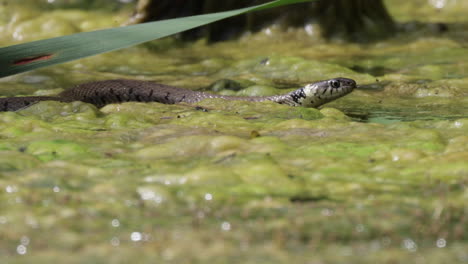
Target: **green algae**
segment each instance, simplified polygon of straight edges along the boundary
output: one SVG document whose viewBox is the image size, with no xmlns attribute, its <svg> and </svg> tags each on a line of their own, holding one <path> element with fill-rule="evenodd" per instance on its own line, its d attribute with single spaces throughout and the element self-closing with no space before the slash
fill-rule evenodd
<svg viewBox="0 0 468 264">
<path fill-rule="evenodd" d="M 227 78 L 240 84 L 239 91 L 215 89 L 221 93 L 243 95 L 268 95 L 286 92 L 312 81 L 340 76 L 354 78 L 362 86 L 351 94 L 320 109 L 293 108 L 268 102 L 260 103 L 208 100 L 192 105 L 164 105 L 156 103 L 129 103 L 109 105 L 100 109 L 85 103 L 42 102 L 15 113 L 0 113 L 0 261 L 7 263 L 47 263 L 58 260 L 69 263 L 171 262 L 176 263 L 236 262 L 249 263 L 342 263 L 462 263 L 467 261 L 466 211 L 468 164 L 468 138 L 466 22 L 466 4 L 457 2 L 458 14 L 450 3 L 446 16 L 420 1 L 421 9 L 408 9 L 414 2 L 387 3 L 398 19 L 408 20 L 410 11 L 422 14 L 422 22 L 445 21 L 458 23 L 448 33 L 438 34 L 423 29 L 403 33 L 393 39 L 365 45 L 324 42 L 308 38 L 302 29 L 269 35 L 262 33 L 242 38 L 238 41 L 207 45 L 202 42 L 182 45 L 172 40 L 103 55 L 3 79 L 0 85 L 3 96 L 53 93 L 84 81 L 118 78 L 148 79 L 197 90 L 213 89 L 212 83 Z M 35 21 L 62 21 L 72 31 L 112 26 L 112 15 L 94 11 L 59 11 L 43 14 L 31 7 L 18 8 L 18 19 L 6 25 L 14 17 L 2 7 L 2 43 L 15 41 L 12 33 Z M 40 37 L 36 27 L 24 32 L 25 39 Z"/>
</svg>

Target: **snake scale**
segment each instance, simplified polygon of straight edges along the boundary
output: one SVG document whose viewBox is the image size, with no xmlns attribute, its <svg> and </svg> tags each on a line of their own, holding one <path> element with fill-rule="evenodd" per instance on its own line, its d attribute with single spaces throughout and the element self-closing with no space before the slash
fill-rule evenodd
<svg viewBox="0 0 468 264">
<path fill-rule="evenodd" d="M 266 96 L 229 96 L 185 89 L 156 83 L 148 81 L 120 79 L 90 82 L 78 85 L 61 93 L 56 96 L 42 96 L 10 97 L 0 98 L 0 111 L 16 111 L 22 109 L 40 101 L 48 101 L 48 100 L 65 102 L 80 101 L 93 104 L 98 107 L 113 103 L 120 103 L 132 101 L 143 102 L 157 102 L 166 104 L 185 103 L 195 103 L 207 98 L 218 98 L 228 100 L 238 100 L 258 102 L 267 100 L 292 106 L 317 107 L 352 92 L 356 87 L 356 81 L 346 78 L 336 78 L 312 83 L 291 92 L 282 95 Z"/>
</svg>

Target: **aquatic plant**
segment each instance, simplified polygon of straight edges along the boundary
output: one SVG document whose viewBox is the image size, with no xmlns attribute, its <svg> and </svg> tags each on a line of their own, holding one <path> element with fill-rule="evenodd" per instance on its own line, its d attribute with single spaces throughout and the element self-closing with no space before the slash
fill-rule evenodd
<svg viewBox="0 0 468 264">
<path fill-rule="evenodd" d="M 190 29 L 234 16 L 255 11 L 303 2 L 311 1 L 313 0 L 277 0 L 263 4 L 245 8 L 228 11 L 159 21 L 141 24 L 80 33 L 21 44 L 0 48 L 0 77 L 3 77 L 48 66 L 83 58 L 128 47 L 175 34 Z"/>
</svg>

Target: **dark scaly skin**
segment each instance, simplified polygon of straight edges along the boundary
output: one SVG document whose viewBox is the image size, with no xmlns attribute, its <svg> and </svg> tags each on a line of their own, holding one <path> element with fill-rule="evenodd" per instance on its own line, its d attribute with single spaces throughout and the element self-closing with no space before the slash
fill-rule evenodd
<svg viewBox="0 0 468 264">
<path fill-rule="evenodd" d="M 312 83 L 289 93 L 281 95 L 269 96 L 227 96 L 196 91 L 154 83 L 154 82 L 134 80 L 126 80 L 122 79 L 91 82 L 78 85 L 55 96 L 37 96 L 0 98 L 0 111 L 16 111 L 38 102 L 48 100 L 65 102 L 80 101 L 93 104 L 99 107 L 113 103 L 120 103 L 132 101 L 143 102 L 157 102 L 167 104 L 173 104 L 182 102 L 192 104 L 208 98 L 218 98 L 228 100 L 238 100 L 259 102 L 268 100 L 283 104 L 294 106 L 316 107 L 350 93 L 356 86 L 355 81 L 347 78 L 337 78 L 313 83 Z"/>
</svg>

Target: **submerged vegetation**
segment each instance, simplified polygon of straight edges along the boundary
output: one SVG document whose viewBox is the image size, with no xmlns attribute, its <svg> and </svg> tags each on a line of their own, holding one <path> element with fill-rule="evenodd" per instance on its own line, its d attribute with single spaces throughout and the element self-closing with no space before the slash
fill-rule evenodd
<svg viewBox="0 0 468 264">
<path fill-rule="evenodd" d="M 225 94 L 250 95 L 278 94 L 312 81 L 340 76 L 354 79 L 362 86 L 350 95 L 319 109 L 293 108 L 268 102 L 260 103 L 208 100 L 195 105 L 173 105 L 130 103 L 109 105 L 99 109 L 84 103 L 42 102 L 20 111 L 0 113 L 0 263 L 48 263 L 55 261 L 70 263 L 112 263 L 135 262 L 204 263 L 208 262 L 245 263 L 462 263 L 468 261 L 466 189 L 468 174 L 468 51 L 468 4 L 462 1 L 442 1 L 445 5 L 433 5 L 434 1 L 394 1 L 385 1 L 400 30 L 396 37 L 367 44 L 325 41 L 305 26 L 287 30 L 272 25 L 254 34 L 241 36 L 238 40 L 207 44 L 204 40 L 188 43 L 175 39 L 165 39 L 139 46 L 0 79 L 0 96 L 51 95 L 85 81 L 124 78 L 150 80 L 185 88 L 211 90 Z M 16 6 L 13 1 L 0 1 L 0 26 L 3 45 L 125 24 L 132 11 L 130 7 L 116 10 L 100 9 L 57 8 L 29 5 Z"/>
</svg>

